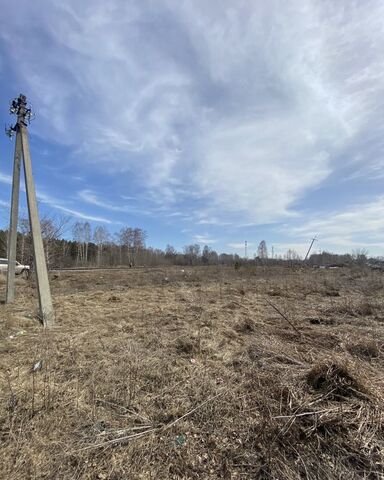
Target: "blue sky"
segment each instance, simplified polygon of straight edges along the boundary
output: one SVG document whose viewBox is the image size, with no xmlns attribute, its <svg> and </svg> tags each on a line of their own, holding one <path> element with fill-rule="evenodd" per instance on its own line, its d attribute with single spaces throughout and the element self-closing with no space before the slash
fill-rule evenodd
<svg viewBox="0 0 384 480">
<path fill-rule="evenodd" d="M 56 215 L 69 215 L 73 221 L 86 220 L 115 232 L 125 225 L 147 229 L 150 245 L 162 248 L 169 242 L 181 250 L 183 245 L 197 242 L 221 251 L 242 253 L 245 239 L 251 256 L 262 238 L 279 254 L 292 247 L 303 255 L 313 235 L 319 237 L 315 248 L 339 252 L 364 247 L 373 255 L 384 254 L 384 159 L 383 155 L 384 65 L 384 4 L 380 1 L 242 1 L 212 0 L 208 1 L 82 0 L 20 0 L 16 3 L 3 2 L 0 23 L 0 111 L 4 124 L 14 121 L 8 114 L 9 100 L 21 92 L 27 95 L 37 115 L 30 127 L 31 152 L 41 211 Z M 7 224 L 14 143 L 4 135 L 0 136 L 0 223 Z"/>
</svg>

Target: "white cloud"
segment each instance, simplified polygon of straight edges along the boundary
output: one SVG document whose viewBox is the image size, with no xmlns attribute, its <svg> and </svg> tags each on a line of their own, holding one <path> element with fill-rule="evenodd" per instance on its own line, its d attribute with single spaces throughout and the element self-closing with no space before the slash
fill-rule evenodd
<svg viewBox="0 0 384 480">
<path fill-rule="evenodd" d="M 77 193 L 79 198 L 87 203 L 106 209 L 116 211 L 122 211 L 122 208 L 118 206 L 113 205 L 98 198 L 92 191 L 88 190 L 83 190 Z"/>
<path fill-rule="evenodd" d="M 244 251 L 245 246 L 245 242 L 236 242 L 232 243 L 228 243 L 227 246 L 234 249 L 243 249 Z M 255 244 L 251 242 L 247 242 L 247 247 L 251 247 L 255 245 Z"/>
<path fill-rule="evenodd" d="M 38 195 L 38 200 L 55 209 L 63 212 L 69 215 L 69 216 L 98 223 L 115 224 L 119 224 L 122 222 L 117 221 L 113 221 L 104 217 L 86 213 L 84 212 L 61 204 L 59 200 L 50 198 L 44 195 Z"/>
<path fill-rule="evenodd" d="M 12 185 L 12 177 L 9 175 L 0 173 L 0 182 L 3 183 L 10 185 Z"/>
<path fill-rule="evenodd" d="M 88 214 L 85 213 L 80 211 L 65 207 L 62 205 L 55 203 L 48 203 L 50 206 L 54 208 L 62 211 L 66 213 L 71 216 L 78 218 L 95 222 L 100 223 L 113 224 L 117 224 L 121 222 L 115 222 L 105 218 Z"/>
<path fill-rule="evenodd" d="M 202 235 L 197 234 L 193 237 L 195 242 L 200 244 L 209 245 L 217 243 L 217 240 L 212 238 L 208 235 L 207 234 L 203 235 Z"/>
<path fill-rule="evenodd" d="M 384 244 L 384 196 L 380 196 L 374 201 L 365 203 L 357 204 L 341 211 L 335 212 L 320 216 L 316 216 L 311 220 L 299 226 L 289 229 L 289 233 L 297 237 L 307 237 L 309 240 L 313 235 L 317 235 L 319 239 L 319 245 L 331 246 L 334 245 L 342 249 L 346 246 L 354 247 L 367 246 L 379 247 L 383 248 Z"/>
<path fill-rule="evenodd" d="M 67 206 L 63 205 L 63 202 L 52 197 L 42 192 L 37 188 L 37 200 L 43 202 L 51 207 L 64 212 L 74 217 L 96 222 L 111 224 L 117 222 L 112 222 L 112 221 L 103 217 L 91 215 L 85 213 Z M 5 184 L 12 185 L 12 177 L 9 175 L 0 173 L 0 182 Z M 0 201 L 0 205 L 9 207 L 9 203 L 7 202 Z M 21 190 L 25 192 L 25 187 L 22 183 Z"/>
<path fill-rule="evenodd" d="M 83 190 L 78 193 L 78 197 L 85 202 L 102 208 L 108 210 L 116 212 L 120 212 L 124 213 L 140 215 L 149 215 L 152 213 L 150 210 L 146 210 L 130 205 L 125 204 L 123 205 L 118 204 L 118 205 L 112 203 L 104 200 L 100 198 L 93 192 L 89 190 Z"/>
<path fill-rule="evenodd" d="M 108 223 L 106 224 L 118 223 L 106 218 L 89 214 L 83 212 L 73 208 L 70 206 L 63 204 L 63 202 L 48 195 L 42 192 L 37 192 L 37 199 L 43 203 L 51 207 L 64 212 L 73 217 L 82 219 L 92 221 L 99 223 Z"/>
</svg>

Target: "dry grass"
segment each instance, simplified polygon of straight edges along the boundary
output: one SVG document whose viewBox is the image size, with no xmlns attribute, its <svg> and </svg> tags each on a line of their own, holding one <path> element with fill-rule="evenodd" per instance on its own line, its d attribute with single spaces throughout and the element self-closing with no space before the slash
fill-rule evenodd
<svg viewBox="0 0 384 480">
<path fill-rule="evenodd" d="M 256 270 L 207 268 L 134 270 L 124 272 L 60 273 L 51 278 L 58 323 L 52 331 L 44 331 L 31 316 L 36 303 L 35 291 L 26 279 L 18 279 L 18 303 L 0 306 L 1 323 L 0 346 L 1 363 L 0 416 L 1 454 L 0 478 L 9 479 L 205 479 L 228 478 L 300 479 L 383 478 L 383 355 L 384 325 L 382 319 L 383 290 L 378 288 L 381 281 L 370 274 L 369 280 L 375 287 L 375 295 L 363 293 L 360 274 L 341 271 L 329 272 L 266 268 Z M 273 309 L 266 300 L 276 306 L 283 316 Z M 371 309 L 359 308 L 365 304 L 372 305 Z"/>
</svg>

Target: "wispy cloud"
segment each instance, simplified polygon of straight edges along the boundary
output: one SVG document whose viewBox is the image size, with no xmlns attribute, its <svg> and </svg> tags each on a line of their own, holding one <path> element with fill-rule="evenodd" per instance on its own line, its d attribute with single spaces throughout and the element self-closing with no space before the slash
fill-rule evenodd
<svg viewBox="0 0 384 480">
<path fill-rule="evenodd" d="M 80 190 L 82 191 L 78 192 L 78 197 L 85 202 L 102 208 L 105 209 L 115 211 L 125 211 L 124 207 L 118 206 L 119 205 L 114 205 L 101 199 L 95 194 L 92 191 L 88 190 Z"/>
<path fill-rule="evenodd" d="M 59 200 L 41 192 L 37 194 L 38 200 L 53 208 L 61 211 L 73 217 L 95 222 L 100 223 L 112 224 L 113 223 L 117 223 L 119 222 L 114 222 L 106 218 L 85 213 L 64 204 Z"/>
<path fill-rule="evenodd" d="M 236 242 L 232 243 L 228 243 L 227 246 L 234 249 L 241 249 L 244 251 L 245 246 L 245 242 Z M 253 247 L 255 244 L 251 242 L 247 242 L 247 247 Z"/>
<path fill-rule="evenodd" d="M 117 212 L 129 213 L 134 214 L 145 215 L 149 215 L 152 213 L 150 210 L 146 210 L 136 207 L 132 205 L 122 204 L 114 204 L 110 202 L 104 200 L 99 197 L 93 192 L 89 190 L 83 190 L 78 193 L 78 197 L 85 202 L 89 204 L 94 205 L 103 209 L 112 211 Z"/>
<path fill-rule="evenodd" d="M 53 208 L 64 212 L 71 216 L 82 219 L 96 222 L 101 223 L 105 223 L 109 224 L 116 223 L 106 218 L 85 213 L 76 209 L 71 208 L 63 204 L 63 202 L 59 200 L 54 198 L 37 188 L 37 200 Z M 12 185 L 12 176 L 0 173 L 0 182 L 8 185 Z M 9 202 L 0 201 L 0 205 L 9 207 Z M 25 187 L 22 183 L 20 190 L 25 191 Z"/>
<path fill-rule="evenodd" d="M 5 184 L 12 185 L 12 178 L 11 176 L 6 174 L 0 173 L 0 182 Z"/>
<path fill-rule="evenodd" d="M 195 242 L 200 244 L 209 245 L 217 243 L 217 240 L 213 238 L 206 234 L 204 235 L 195 234 L 193 238 Z"/>
<path fill-rule="evenodd" d="M 118 224 L 122 222 L 114 222 L 103 217 L 95 216 L 76 210 L 68 208 L 58 204 L 54 203 L 49 203 L 49 206 L 62 211 L 73 217 L 82 219 L 99 223 L 114 224 Z"/>
<path fill-rule="evenodd" d="M 384 196 L 379 196 L 374 201 L 365 203 L 357 204 L 338 212 L 332 212 L 325 216 L 317 216 L 299 226 L 290 229 L 290 234 L 299 237 L 305 237 L 310 238 L 315 234 L 319 236 L 319 241 L 330 246 L 332 245 L 340 247 L 344 246 L 362 246 L 371 244 L 375 246 L 383 245 L 384 231 Z"/>
</svg>

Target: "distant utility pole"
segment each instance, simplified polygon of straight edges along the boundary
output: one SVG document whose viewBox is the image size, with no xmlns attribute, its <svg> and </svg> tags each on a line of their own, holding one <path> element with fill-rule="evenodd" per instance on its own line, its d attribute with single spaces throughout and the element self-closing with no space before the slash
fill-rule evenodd
<svg viewBox="0 0 384 480">
<path fill-rule="evenodd" d="M 245 241 L 245 247 L 244 245 L 245 251 L 245 259 L 247 259 L 247 241 Z"/>
<path fill-rule="evenodd" d="M 315 236 L 312 240 L 308 250 L 305 257 L 304 262 L 306 261 L 308 257 L 314 243 L 317 239 Z"/>
<path fill-rule="evenodd" d="M 271 252 L 271 256 L 273 260 L 274 257 L 274 246 L 272 245 Z"/>
<path fill-rule="evenodd" d="M 39 300 L 40 316 L 45 328 L 53 325 L 55 319 L 45 258 L 39 217 L 38 212 L 34 182 L 33 178 L 27 130 L 27 126 L 33 117 L 31 109 L 27 107 L 27 100 L 25 95 L 21 95 L 11 102 L 10 113 L 17 115 L 17 123 L 5 132 L 11 137 L 16 134 L 12 191 L 12 199 L 9 230 L 8 235 L 8 264 L 6 294 L 6 303 L 14 302 L 14 289 L 18 216 L 20 181 L 21 160 L 23 160 L 29 219 L 33 245 L 35 267 Z"/>
</svg>

